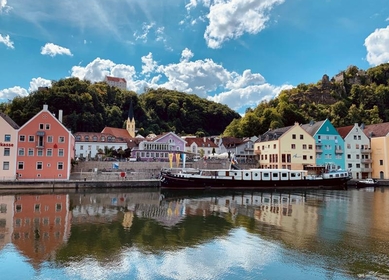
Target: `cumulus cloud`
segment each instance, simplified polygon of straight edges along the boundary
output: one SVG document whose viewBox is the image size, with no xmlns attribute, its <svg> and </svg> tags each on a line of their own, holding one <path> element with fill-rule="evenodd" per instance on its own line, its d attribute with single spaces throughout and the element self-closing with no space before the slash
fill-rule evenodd
<svg viewBox="0 0 389 280">
<path fill-rule="evenodd" d="M 44 79 L 44 78 L 39 77 L 37 78 L 33 78 L 30 83 L 29 92 L 32 92 L 38 90 L 39 87 L 51 87 L 52 83 L 51 80 Z"/>
<path fill-rule="evenodd" d="M 0 33 L 0 43 L 4 44 L 5 45 L 9 48 L 14 49 L 13 43 L 14 44 L 10 39 L 9 35 L 2 36 Z"/>
<path fill-rule="evenodd" d="M 389 62 L 389 25 L 385 28 L 377 29 L 366 38 L 364 44 L 367 50 L 367 54 L 366 58 L 369 64 L 375 66 L 380 64 Z"/>
<path fill-rule="evenodd" d="M 7 0 L 0 0 L 0 13 L 4 12 L 7 13 L 11 8 L 11 7 L 7 5 Z"/>
<path fill-rule="evenodd" d="M 262 100 L 269 100 L 277 96 L 282 90 L 292 88 L 292 85 L 285 85 L 277 86 L 266 83 L 264 77 L 258 73 L 252 73 L 251 69 L 247 69 L 241 73 L 233 71 L 229 71 L 219 64 L 210 59 L 192 61 L 190 60 L 194 55 L 192 51 L 186 48 L 182 51 L 179 63 L 172 63 L 165 65 L 160 65 L 154 60 L 152 52 L 142 58 L 142 70 L 138 74 L 133 66 L 120 64 L 115 64 L 113 61 L 97 58 L 84 67 L 80 66 L 73 66 L 71 75 L 83 79 L 87 79 L 93 82 L 102 81 L 106 75 L 110 75 L 118 77 L 124 77 L 127 81 L 127 88 L 138 93 L 142 93 L 145 88 L 154 88 L 163 87 L 169 89 L 173 89 L 188 93 L 193 93 L 210 100 L 224 104 L 235 110 L 244 110 L 248 107 L 257 106 Z"/>
<path fill-rule="evenodd" d="M 0 90 L 0 99 L 8 99 L 10 100 L 16 97 L 23 97 L 28 95 L 28 94 L 27 90 L 19 86 L 14 86 L 16 87 Z"/>
<path fill-rule="evenodd" d="M 204 35 L 208 47 L 216 49 L 221 47 L 224 42 L 233 39 L 240 38 L 244 33 L 256 34 L 265 28 L 265 25 L 269 19 L 269 13 L 275 5 L 283 4 L 284 0 L 231 0 L 229 1 L 215 1 L 210 7 L 208 16 L 209 22 Z"/>
<path fill-rule="evenodd" d="M 73 55 L 69 49 L 56 45 L 52 43 L 46 43 L 46 45 L 41 48 L 41 54 L 44 55 L 48 55 L 52 57 L 56 56 L 57 55 L 64 55 L 73 56 Z"/>
</svg>

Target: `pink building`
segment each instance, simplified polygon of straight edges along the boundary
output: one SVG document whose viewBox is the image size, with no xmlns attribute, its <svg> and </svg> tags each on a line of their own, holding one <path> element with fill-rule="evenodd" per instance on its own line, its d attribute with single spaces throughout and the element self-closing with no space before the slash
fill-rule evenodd
<svg viewBox="0 0 389 280">
<path fill-rule="evenodd" d="M 69 179 L 71 171 L 71 161 L 74 157 L 75 153 L 74 149 L 75 143 L 74 137 L 70 131 L 62 124 L 62 110 L 59 111 L 59 120 L 48 110 L 48 106 L 44 105 L 42 110 L 38 113 L 20 128 L 18 135 L 16 170 L 19 180 L 27 179 L 30 180 L 65 180 Z"/>
</svg>

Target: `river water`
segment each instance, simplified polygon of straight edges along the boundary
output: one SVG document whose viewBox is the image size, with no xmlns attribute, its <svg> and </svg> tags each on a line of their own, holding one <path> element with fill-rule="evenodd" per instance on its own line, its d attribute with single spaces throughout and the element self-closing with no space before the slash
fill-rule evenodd
<svg viewBox="0 0 389 280">
<path fill-rule="evenodd" d="M 281 193 L 244 192 L 230 193 L 194 193 L 160 192 L 156 189 L 83 191 L 64 193 L 0 193 L 0 279 L 210 279 L 389 279 L 389 188 L 368 189 L 335 191 L 316 191 Z"/>
</svg>

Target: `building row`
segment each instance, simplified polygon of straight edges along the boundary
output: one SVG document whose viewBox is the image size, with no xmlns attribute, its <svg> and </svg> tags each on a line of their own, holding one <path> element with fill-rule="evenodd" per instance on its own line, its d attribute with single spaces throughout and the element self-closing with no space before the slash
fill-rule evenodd
<svg viewBox="0 0 389 280">
<path fill-rule="evenodd" d="M 190 160 L 198 158 L 209 160 L 216 158 L 229 158 L 233 155 L 238 162 L 252 163 L 261 168 L 274 168 L 303 169 L 307 166 L 323 166 L 329 169 L 339 169 L 348 170 L 355 179 L 368 178 L 389 179 L 389 123 L 384 123 L 364 126 L 356 124 L 350 126 L 335 128 L 329 120 L 300 124 L 269 130 L 261 135 L 243 138 L 225 137 L 202 137 L 188 136 L 182 137 L 172 132 L 157 135 L 151 134 L 145 137 L 136 134 L 136 126 L 132 104 L 131 102 L 124 128 L 105 127 L 101 132 L 81 132 L 73 133 L 62 124 L 63 113 L 60 109 L 57 117 L 49 111 L 47 105 L 26 123 L 20 127 L 5 114 L 0 113 L 0 180 L 66 180 L 70 178 L 73 164 L 78 160 L 104 160 L 107 149 L 115 150 L 118 154 L 130 151 L 130 161 L 168 161 L 179 156 L 183 159 Z"/>
</svg>

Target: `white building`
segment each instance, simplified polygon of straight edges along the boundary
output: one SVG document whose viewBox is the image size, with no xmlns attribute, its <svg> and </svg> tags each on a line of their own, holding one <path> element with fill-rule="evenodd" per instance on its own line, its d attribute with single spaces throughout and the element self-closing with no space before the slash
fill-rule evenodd
<svg viewBox="0 0 389 280">
<path fill-rule="evenodd" d="M 118 88 L 124 90 L 126 90 L 127 86 L 127 83 L 125 79 L 123 78 L 114 77 L 110 76 L 106 76 L 104 80 L 109 86 L 117 87 Z"/>
<path fill-rule="evenodd" d="M 370 139 L 364 134 L 363 127 L 359 127 L 357 123 L 353 126 L 349 126 L 337 128 L 339 133 L 345 142 L 345 165 L 348 171 L 352 172 L 352 178 L 355 179 L 367 178 L 371 178 L 372 168 L 371 148 L 370 143 Z"/>
<path fill-rule="evenodd" d="M 0 134 L 0 180 L 14 180 L 16 177 L 16 167 L 17 145 L 17 138 L 19 126 L 8 116 L 0 111 L 0 125 L 1 129 Z"/>
</svg>

